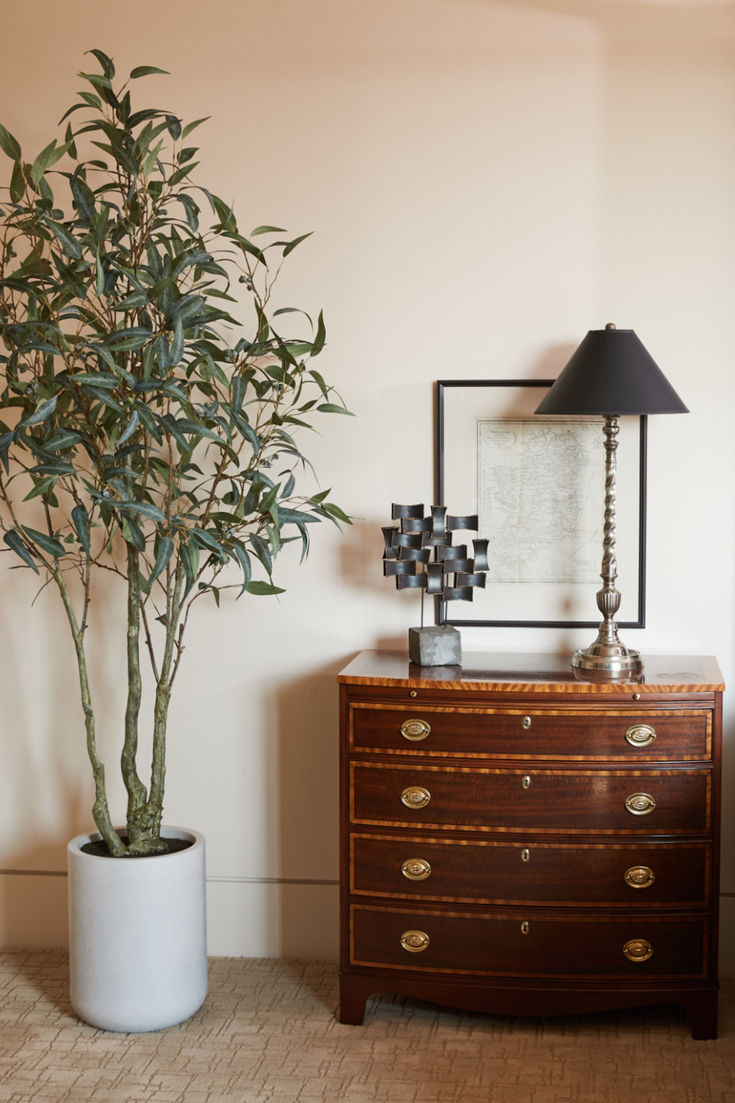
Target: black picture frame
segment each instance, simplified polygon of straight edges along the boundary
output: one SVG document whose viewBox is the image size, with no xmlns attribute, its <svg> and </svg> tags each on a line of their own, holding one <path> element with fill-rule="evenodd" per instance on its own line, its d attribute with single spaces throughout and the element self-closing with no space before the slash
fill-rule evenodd
<svg viewBox="0 0 735 1103">
<path fill-rule="evenodd" d="M 474 469 L 470 470 L 467 454 L 470 419 L 474 419 L 477 433 L 481 420 L 494 427 L 495 437 L 505 420 L 509 429 L 531 432 L 546 418 L 533 422 L 533 411 L 554 380 L 544 379 L 437 380 L 435 399 L 435 475 L 436 503 L 456 512 L 481 513 L 479 506 L 479 436 L 475 438 Z M 493 548 L 498 546 L 495 533 L 480 530 L 477 536 L 490 539 L 489 557 L 491 568 L 485 591 L 475 596 L 473 603 L 437 601 L 437 623 L 465 627 L 597 628 L 602 616 L 596 612 L 595 593 L 601 588 L 602 526 L 604 511 L 604 459 L 602 419 L 589 419 L 586 430 L 578 429 L 584 419 L 551 419 L 568 423 L 586 434 L 586 447 L 590 450 L 593 430 L 599 424 L 598 459 L 602 488 L 599 493 L 599 531 L 597 581 L 564 581 L 564 598 L 547 582 L 526 585 L 522 580 L 505 580 L 497 586 L 492 577 Z M 646 599 L 646 511 L 647 417 L 622 417 L 618 463 L 625 456 L 627 495 L 617 494 L 616 539 L 619 565 L 622 538 L 626 543 L 624 557 L 628 572 L 619 569 L 617 587 L 622 595 L 620 628 L 645 628 Z M 474 488 L 457 502 L 457 490 L 464 491 L 469 480 Z M 579 494 L 578 487 L 567 471 L 570 493 Z M 538 605 L 535 595 L 544 594 L 540 615 L 533 615 Z M 493 610 L 493 603 L 502 593 L 502 609 Z M 573 592 L 575 602 L 569 602 L 566 593 Z M 475 616 L 467 616 L 465 611 L 478 609 Z M 587 512 L 592 511 L 592 501 L 587 501 Z M 554 481 L 563 486 L 555 470 Z M 551 609 L 555 602 L 565 607 Z M 585 615 L 578 615 L 583 604 Z M 462 475 L 467 467 L 467 481 Z M 463 454 L 458 460 L 455 450 Z"/>
</svg>

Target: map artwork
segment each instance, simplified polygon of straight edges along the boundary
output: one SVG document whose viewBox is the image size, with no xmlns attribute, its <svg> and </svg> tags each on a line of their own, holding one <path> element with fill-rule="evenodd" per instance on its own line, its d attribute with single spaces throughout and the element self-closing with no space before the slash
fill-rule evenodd
<svg viewBox="0 0 735 1103">
<path fill-rule="evenodd" d="M 493 583 L 594 583 L 599 576 L 599 549 L 602 539 L 602 517 L 599 505 L 604 493 L 604 473 L 599 462 L 599 422 L 548 418 L 537 420 L 504 418 L 477 420 L 477 495 L 479 520 L 484 530 L 500 534 L 497 544 L 490 542 L 491 566 L 490 578 Z"/>
</svg>

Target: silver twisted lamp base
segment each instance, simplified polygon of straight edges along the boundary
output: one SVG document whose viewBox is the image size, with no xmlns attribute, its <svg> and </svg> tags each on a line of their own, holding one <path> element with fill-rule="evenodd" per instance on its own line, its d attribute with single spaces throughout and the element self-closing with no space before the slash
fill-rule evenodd
<svg viewBox="0 0 735 1103">
<path fill-rule="evenodd" d="M 617 575 L 615 518 L 616 492 L 616 463 L 617 437 L 619 429 L 617 416 L 607 415 L 603 426 L 605 453 L 605 509 L 603 551 L 601 575 L 603 586 L 596 596 L 598 608 L 603 615 L 596 640 L 587 648 L 578 650 L 571 660 L 572 669 L 580 676 L 591 680 L 618 681 L 634 681 L 641 675 L 643 664 L 639 652 L 625 648 L 618 636 L 618 630 L 614 617 L 620 605 L 621 595 L 614 586 Z"/>
</svg>

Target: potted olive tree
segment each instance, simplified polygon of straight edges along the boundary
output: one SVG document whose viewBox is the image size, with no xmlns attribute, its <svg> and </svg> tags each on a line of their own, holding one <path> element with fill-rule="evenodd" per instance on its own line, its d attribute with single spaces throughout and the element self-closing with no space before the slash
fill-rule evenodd
<svg viewBox="0 0 735 1103">
<path fill-rule="evenodd" d="M 273 561 L 285 543 L 295 540 L 305 556 L 312 522 L 349 520 L 326 492 L 299 494 L 296 480 L 308 463 L 296 439 L 325 415 L 348 412 L 311 361 L 325 346 L 324 321 L 273 303 L 274 282 L 284 261 L 308 234 L 289 239 L 278 227 L 260 226 L 245 237 L 228 202 L 195 183 L 196 149 L 188 137 L 203 119 L 184 125 L 171 111 L 137 106 L 131 97 L 138 79 L 163 70 L 138 66 L 120 83 L 110 57 L 93 49 L 100 72 L 80 74 L 86 86 L 61 120 L 62 131 L 31 161 L 10 132 L 0 126 L 0 147 L 11 161 L 7 199 L 0 202 L 0 525 L 9 561 L 34 573 L 63 603 L 78 671 L 83 729 L 94 787 L 93 819 L 98 832 L 69 844 L 72 1001 L 82 1018 L 110 1029 L 152 1029 L 182 1020 L 200 1005 L 206 990 L 202 838 L 196 833 L 162 826 L 167 719 L 193 605 L 201 599 L 219 602 L 223 591 L 264 596 L 282 592 L 272 581 Z M 127 694 L 120 722 L 122 779 L 128 799 L 124 829 L 111 808 L 97 738 L 95 700 L 88 659 L 91 612 L 99 585 L 118 587 L 127 662 Z M 145 678 L 151 679 L 151 768 L 142 770 L 137 755 Z M 167 867 L 180 895 L 157 904 Z M 167 992 L 190 972 L 181 996 Z M 101 903 L 90 899 L 99 877 Z M 115 994 L 118 980 L 133 991 Z"/>
</svg>

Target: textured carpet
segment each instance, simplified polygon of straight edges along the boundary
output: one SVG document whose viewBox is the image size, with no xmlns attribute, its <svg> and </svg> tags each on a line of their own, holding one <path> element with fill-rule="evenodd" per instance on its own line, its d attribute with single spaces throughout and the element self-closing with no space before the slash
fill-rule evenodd
<svg viewBox="0 0 735 1103">
<path fill-rule="evenodd" d="M 86 1026 L 74 1018 L 67 997 L 67 960 L 62 953 L 17 952 L 0 954 L 0 1102 L 5 1103 L 215 1103 L 469 1103 L 729 1103 L 735 1102 L 735 984 L 724 985 L 720 1000 L 720 1039 L 708 1042 L 691 1040 L 687 1018 L 675 1008 L 653 1008 L 582 1017 L 539 1020 L 463 1014 L 409 1001 L 381 998 L 370 1002 L 363 1027 L 342 1026 L 336 1021 L 337 981 L 334 964 L 219 958 L 210 961 L 210 993 L 201 1011 L 187 1023 L 163 1032 L 135 1035 L 109 1034 Z"/>
</svg>

